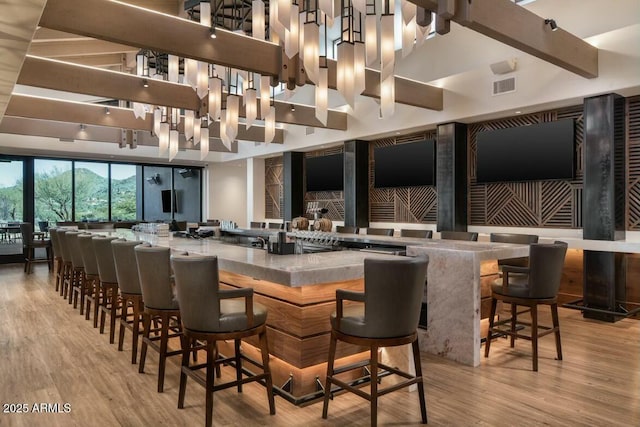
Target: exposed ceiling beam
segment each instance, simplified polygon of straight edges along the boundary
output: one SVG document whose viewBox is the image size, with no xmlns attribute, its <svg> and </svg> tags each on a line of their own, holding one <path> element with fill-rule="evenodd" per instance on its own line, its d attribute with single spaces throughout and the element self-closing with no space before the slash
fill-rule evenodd
<svg viewBox="0 0 640 427">
<path fill-rule="evenodd" d="M 135 117 L 132 109 L 113 107 L 108 107 L 98 104 L 65 101 L 53 99 L 14 94 L 11 98 L 7 108 L 6 116 L 11 116 L 52 121 L 67 122 L 71 120 L 76 128 L 79 124 L 149 131 L 153 128 L 153 117 L 148 113 L 144 119 Z M 237 139 L 245 141 L 264 142 L 264 127 L 254 126 L 248 129 L 244 124 L 239 124 Z M 216 138 L 220 137 L 219 123 L 215 123 L 210 126 L 210 136 Z M 273 143 L 283 143 L 285 132 L 281 129 L 277 129 Z M 183 132 L 183 121 L 181 121 L 180 131 Z M 109 114 L 106 114 L 108 108 Z"/>
<path fill-rule="evenodd" d="M 111 71 L 32 56 L 27 56 L 18 79 L 19 84 L 63 91 L 142 103 L 201 111 L 206 110 L 206 99 L 201 101 L 191 87 L 159 80 L 147 79 L 149 87 L 145 89 L 142 84 L 143 78 L 130 74 Z M 277 122 L 315 127 L 325 127 L 315 117 L 315 108 L 304 106 L 296 106 L 295 112 L 290 111 L 290 103 L 275 100 Z M 327 125 L 329 129 L 345 130 L 347 126 L 347 114 L 342 112 L 329 111 Z M 241 117 L 245 116 L 243 107 L 241 109 Z"/>
<path fill-rule="evenodd" d="M 29 50 L 29 55 L 56 58 L 60 58 L 73 56 L 116 54 L 120 54 L 129 52 L 134 53 L 138 51 L 137 48 L 120 44 L 117 44 L 101 40 L 93 39 L 80 38 L 78 39 L 61 41 L 57 40 L 38 41 L 34 40 L 31 44 Z"/>
<path fill-rule="evenodd" d="M 115 54 L 79 56 L 65 56 L 64 61 L 70 63 L 92 67 L 98 67 L 102 68 L 107 67 L 123 67 L 126 60 L 126 55 L 114 53 Z"/>
<path fill-rule="evenodd" d="M 259 73 L 277 78 L 285 73 L 282 49 L 278 45 L 220 29 L 214 41 L 209 36 L 209 29 L 195 22 L 134 7 L 122 3 L 104 0 L 56 0 L 48 3 L 40 22 L 42 27 L 152 50 Z M 443 89 L 397 77 L 395 90 L 397 103 L 411 105 L 434 110 L 442 110 Z M 369 69 L 366 74 L 367 89 L 363 95 L 379 98 L 379 88 L 380 72 Z M 335 82 L 336 76 L 335 66 L 330 66 L 330 82 Z M 335 88 L 335 83 L 329 87 Z"/>
<path fill-rule="evenodd" d="M 541 17 L 509 0 L 482 0 L 478 1 L 462 0 L 455 0 L 455 12 L 450 19 L 455 22 L 491 38 L 586 78 L 594 78 L 598 76 L 598 49 L 590 44 L 560 27 L 555 31 L 545 24 L 545 18 Z M 408 0 L 420 7 L 438 13 L 438 0 Z"/>
<path fill-rule="evenodd" d="M 79 123 L 60 122 L 8 116 L 6 116 L 0 124 L 0 133 L 57 138 L 69 142 L 77 140 L 120 144 L 122 140 L 122 133 L 120 129 L 107 127 L 87 125 L 82 130 Z M 210 151 L 215 152 L 237 153 L 237 142 L 232 143 L 232 150 L 229 151 L 219 138 L 210 138 Z M 158 146 L 158 139 L 145 131 L 138 131 L 136 143 L 140 146 Z M 199 150 L 199 146 L 195 146 L 180 135 L 180 149 Z"/>
</svg>

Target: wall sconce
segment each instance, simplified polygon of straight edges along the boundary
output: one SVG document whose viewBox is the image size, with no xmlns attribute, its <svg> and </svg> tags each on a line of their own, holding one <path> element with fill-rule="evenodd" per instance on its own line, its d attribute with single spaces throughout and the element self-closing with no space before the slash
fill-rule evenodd
<svg viewBox="0 0 640 427">
<path fill-rule="evenodd" d="M 146 181 L 151 184 L 160 184 L 161 182 L 160 175 L 158 174 L 156 174 L 146 178 Z"/>
<path fill-rule="evenodd" d="M 556 31 L 558 28 L 556 21 L 553 19 L 545 19 L 544 22 L 545 25 L 549 25 L 552 31 Z"/>
</svg>

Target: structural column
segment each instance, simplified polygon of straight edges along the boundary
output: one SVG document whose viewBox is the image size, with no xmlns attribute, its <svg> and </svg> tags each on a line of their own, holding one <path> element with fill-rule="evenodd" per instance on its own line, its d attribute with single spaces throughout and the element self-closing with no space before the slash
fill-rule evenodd
<svg viewBox="0 0 640 427">
<path fill-rule="evenodd" d="M 285 152 L 283 156 L 283 193 L 283 221 L 291 221 L 294 217 L 303 216 L 304 210 L 304 152 Z"/>
<path fill-rule="evenodd" d="M 436 182 L 438 197 L 437 231 L 467 231 L 467 125 L 462 123 L 449 123 L 437 126 L 437 146 Z"/>
<path fill-rule="evenodd" d="M 624 98 L 615 93 L 587 98 L 584 102 L 584 151 L 583 227 L 583 239 L 608 240 L 623 239 L 625 231 L 624 217 L 625 209 L 625 151 Z M 625 275 L 624 254 L 619 253 L 584 250 L 584 276 L 583 293 L 584 317 L 610 321 L 620 319 L 613 314 L 620 311 L 620 302 L 625 301 Z"/>
<path fill-rule="evenodd" d="M 369 223 L 369 141 L 353 140 L 344 142 L 344 187 L 345 215 L 344 220 L 345 226 L 368 227 Z"/>
</svg>

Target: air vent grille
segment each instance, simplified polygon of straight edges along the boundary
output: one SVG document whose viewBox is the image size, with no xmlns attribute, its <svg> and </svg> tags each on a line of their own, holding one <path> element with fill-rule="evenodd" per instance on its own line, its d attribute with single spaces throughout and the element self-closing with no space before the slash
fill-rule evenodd
<svg viewBox="0 0 640 427">
<path fill-rule="evenodd" d="M 494 81 L 493 86 L 492 95 L 499 95 L 516 91 L 515 82 L 515 77 L 511 77 L 506 79 Z"/>
</svg>

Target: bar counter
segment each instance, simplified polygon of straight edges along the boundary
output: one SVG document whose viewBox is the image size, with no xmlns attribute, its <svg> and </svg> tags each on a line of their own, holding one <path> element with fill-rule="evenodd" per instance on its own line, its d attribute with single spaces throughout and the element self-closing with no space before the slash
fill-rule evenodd
<svg viewBox="0 0 640 427">
<path fill-rule="evenodd" d="M 119 230 L 107 233 L 130 239 L 144 240 L 156 245 L 169 247 L 174 251 L 217 256 L 219 261 L 221 287 L 253 287 L 255 301 L 268 307 L 269 313 L 267 321 L 275 384 L 281 386 L 297 400 L 318 391 L 317 379 L 322 381 L 325 373 L 330 331 L 329 315 L 335 308 L 335 289 L 363 290 L 364 258 L 392 259 L 393 255 L 348 250 L 307 254 L 285 255 L 270 254 L 265 250 L 231 245 L 215 240 L 156 236 Z M 425 296 L 428 308 L 427 330 L 420 330 L 421 350 L 469 365 L 479 366 L 480 330 L 480 294 L 481 264 L 487 261 L 528 255 L 528 246 L 499 243 L 469 242 L 376 236 L 342 235 L 341 238 L 355 243 L 406 246 L 409 255 L 427 254 L 430 258 Z M 359 348 L 340 345 L 338 349 L 339 355 L 353 361 L 363 357 Z"/>
</svg>

